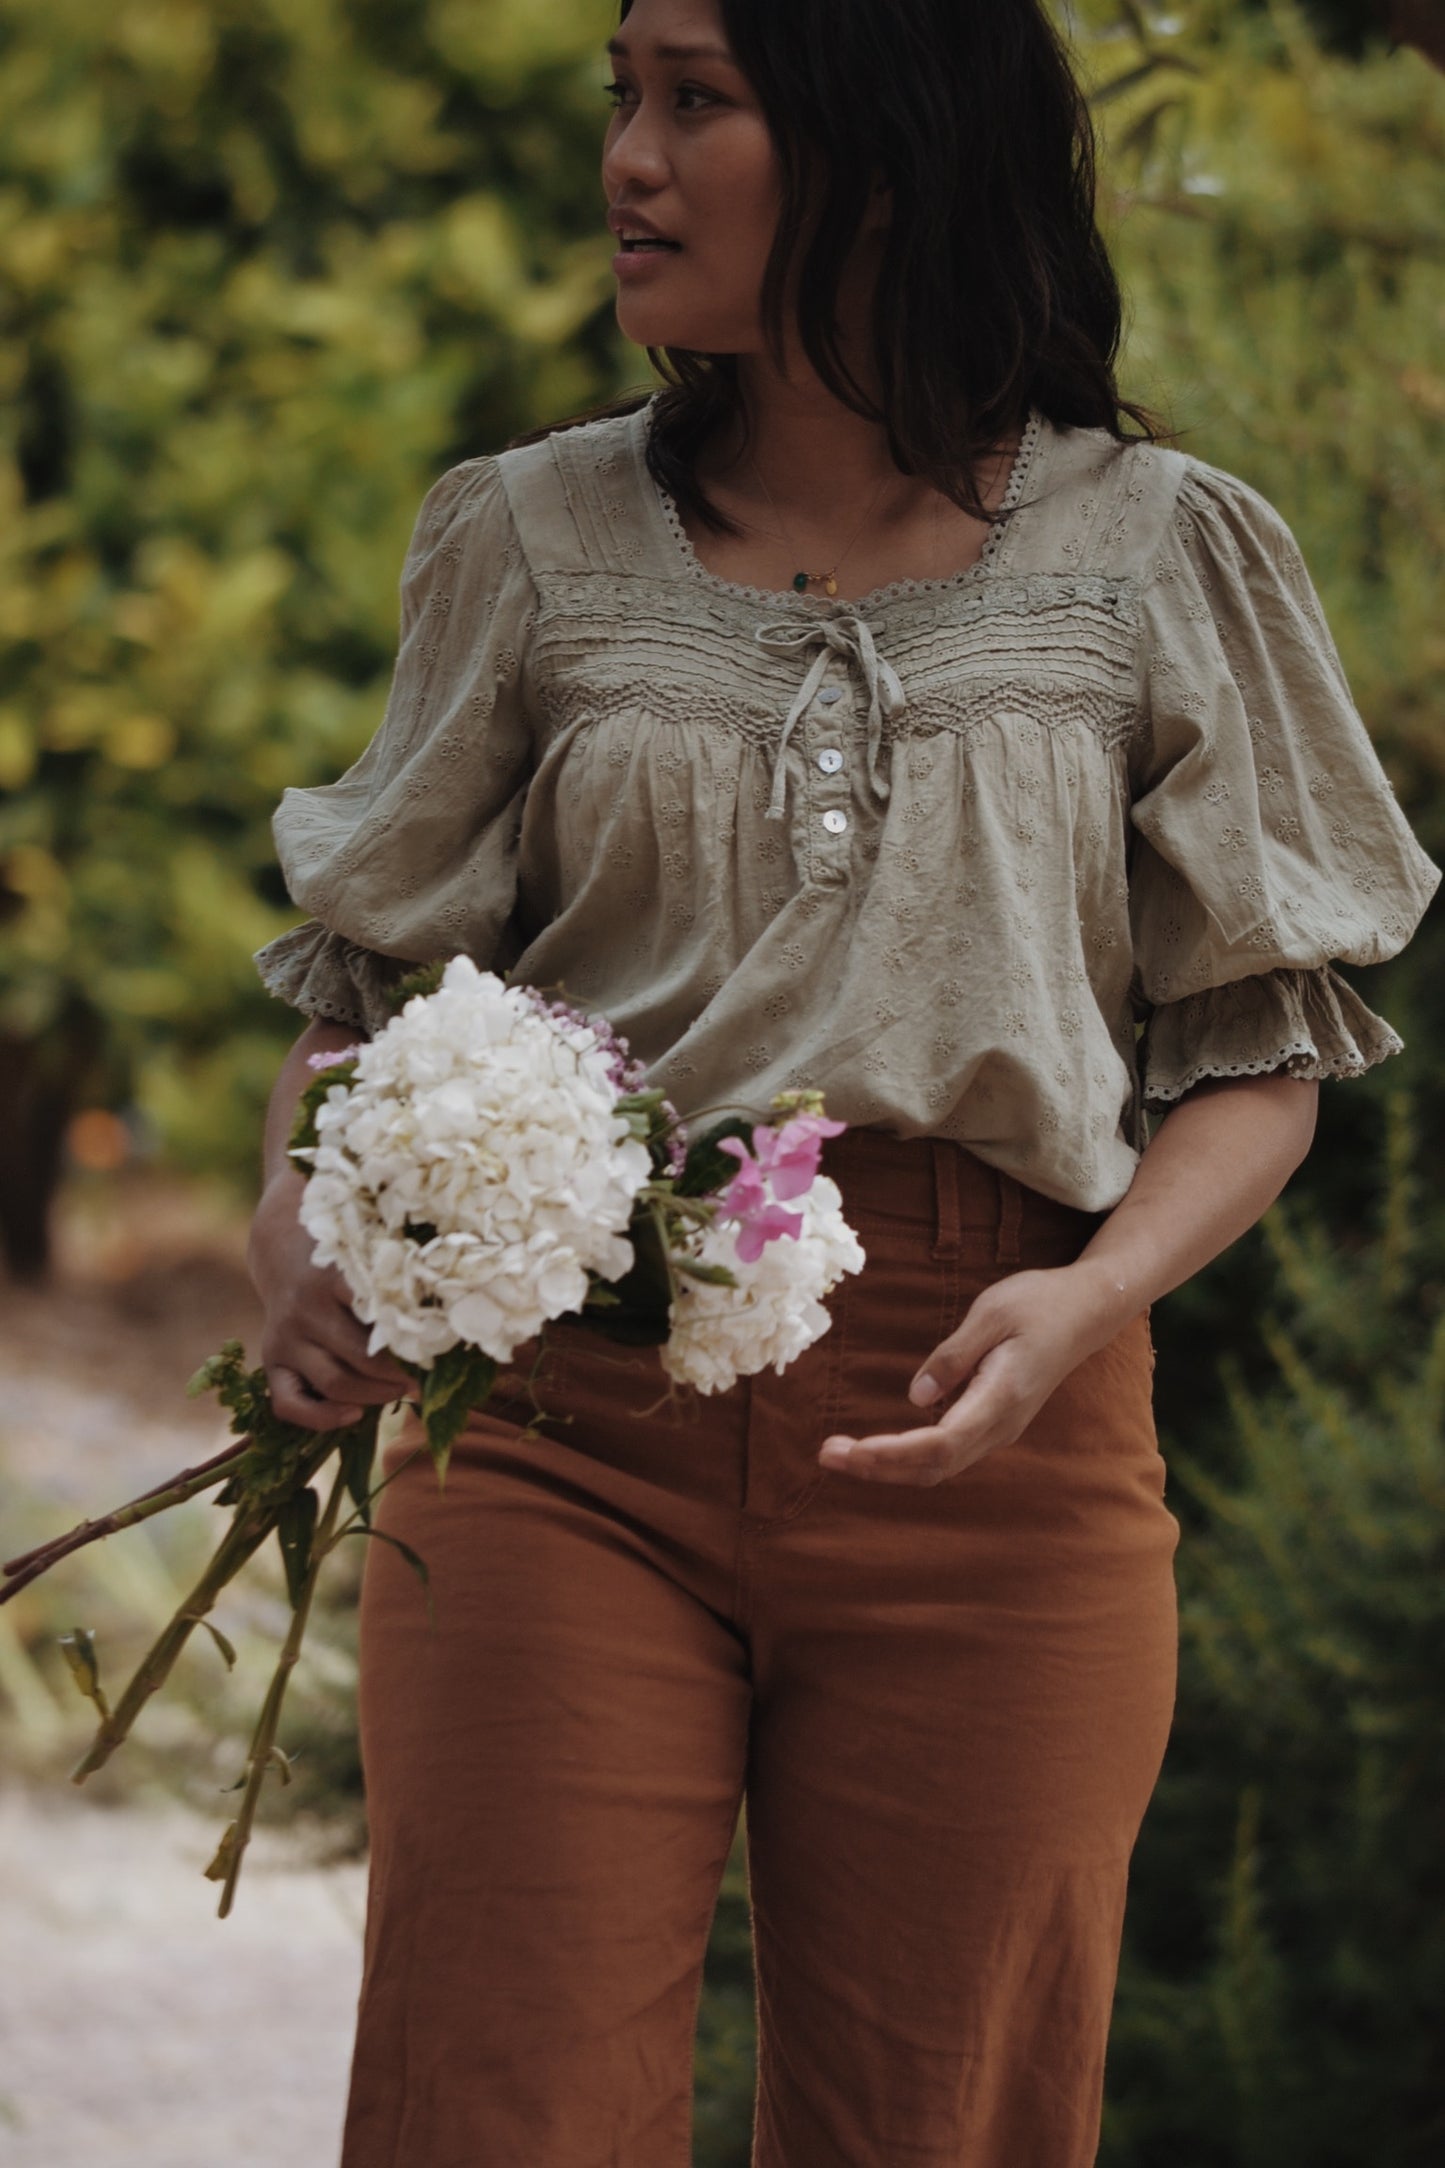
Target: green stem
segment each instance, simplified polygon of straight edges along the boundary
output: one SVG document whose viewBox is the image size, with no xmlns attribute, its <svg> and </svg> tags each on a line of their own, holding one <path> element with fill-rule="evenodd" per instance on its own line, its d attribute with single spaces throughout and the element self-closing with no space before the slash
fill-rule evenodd
<svg viewBox="0 0 1445 2168">
<path fill-rule="evenodd" d="M 235 1464 L 249 1449 L 252 1441 L 246 1437 L 197 1468 L 185 1470 L 163 1484 L 94 1521 L 87 1521 L 4 1564 L 7 1585 L 0 1587 L 0 1603 L 4 1603 L 57 1562 L 93 1542 L 141 1522 L 221 1483 Z"/>
<path fill-rule="evenodd" d="M 680 1117 L 676 1126 L 694 1129 L 706 1119 L 721 1115 L 733 1114 L 753 1120 L 756 1126 L 767 1126 L 766 1121 L 758 1118 L 750 1106 L 742 1102 L 721 1102 L 709 1107 L 695 1110 L 685 1118 Z"/>
<path fill-rule="evenodd" d="M 669 1244 L 666 1217 L 660 1201 L 654 1201 L 650 1208 L 663 1256 L 668 1282 L 670 1303 L 675 1304 L 679 1299 L 681 1291 Z"/>
<path fill-rule="evenodd" d="M 384 1490 L 422 1453 L 429 1450 L 424 1442 L 412 1449 L 389 1474 L 385 1476 L 368 1491 L 366 1504 L 369 1510 Z M 358 1525 L 369 1526 L 369 1522 L 359 1506 L 354 1506 L 349 1516 L 336 1530 L 336 1539 L 351 1533 Z"/>
<path fill-rule="evenodd" d="M 114 1709 L 101 1723 L 91 1747 L 70 1775 L 76 1785 L 104 1764 L 126 1739 L 147 1699 L 164 1683 L 197 1623 L 212 1609 L 219 1594 L 262 1543 L 275 1525 L 275 1511 L 243 1504 L 196 1585 L 140 1663 Z"/>
<path fill-rule="evenodd" d="M 229 1831 L 224 1882 L 217 1917 L 228 1917 L 239 1876 L 243 1855 L 248 1844 L 262 1786 L 271 1759 L 284 1698 L 299 1655 L 320 1570 L 335 1541 L 335 1522 L 346 1488 L 343 1468 L 338 1468 L 313 1539 L 307 1575 L 255 1728 L 248 1757 L 247 1782 L 236 1818 Z"/>
</svg>

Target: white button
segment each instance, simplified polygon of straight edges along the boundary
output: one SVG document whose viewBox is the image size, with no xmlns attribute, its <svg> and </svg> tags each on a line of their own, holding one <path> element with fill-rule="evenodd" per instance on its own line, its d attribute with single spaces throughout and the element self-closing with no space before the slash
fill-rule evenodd
<svg viewBox="0 0 1445 2168">
<path fill-rule="evenodd" d="M 848 816 L 840 810 L 830 809 L 822 815 L 822 824 L 830 834 L 842 834 L 848 827 Z"/>
<path fill-rule="evenodd" d="M 823 748 L 817 755 L 817 765 L 822 772 L 830 775 L 839 772 L 844 764 L 844 755 L 838 748 Z"/>
<path fill-rule="evenodd" d="M 842 696 L 842 688 L 838 686 L 827 686 L 822 689 L 817 696 L 820 703 L 827 705 L 831 705 L 837 702 Z"/>
</svg>

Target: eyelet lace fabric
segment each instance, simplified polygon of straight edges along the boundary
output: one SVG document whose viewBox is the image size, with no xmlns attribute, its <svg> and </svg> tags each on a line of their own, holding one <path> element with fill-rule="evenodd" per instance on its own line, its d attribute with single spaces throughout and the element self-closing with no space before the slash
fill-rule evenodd
<svg viewBox="0 0 1445 2168">
<path fill-rule="evenodd" d="M 1175 1102 L 1200 1081 L 1281 1072 L 1303 1080 L 1357 1076 L 1404 1046 L 1397 1033 L 1370 1011 L 1335 969 L 1328 966 L 1312 972 L 1282 971 L 1248 978 L 1154 1008 L 1147 1029 L 1147 1095 L 1150 1105 L 1162 1107 Z"/>
<path fill-rule="evenodd" d="M 274 822 L 280 864 L 305 920 L 257 958 L 268 985 L 302 1013 L 382 1029 L 386 988 L 408 964 L 457 953 L 604 1010 L 685 1117 L 705 1107 L 764 1113 L 774 1092 L 816 1085 L 846 1122 L 955 1139 L 1060 1202 L 1104 1211 L 1126 1192 L 1148 1133 L 1144 1117 L 1212 1075 L 1354 1076 L 1401 1044 L 1335 969 L 1393 956 L 1409 937 L 1440 879 L 1402 815 L 1350 693 L 1298 546 L 1278 513 L 1241 480 L 1183 454 L 1031 418 L 988 549 L 961 574 L 818 604 L 717 579 L 695 562 L 645 464 L 648 407 L 448 470 L 426 496 L 402 573 L 402 635 L 387 708 L 370 746 L 336 783 L 286 792 Z"/>
</svg>

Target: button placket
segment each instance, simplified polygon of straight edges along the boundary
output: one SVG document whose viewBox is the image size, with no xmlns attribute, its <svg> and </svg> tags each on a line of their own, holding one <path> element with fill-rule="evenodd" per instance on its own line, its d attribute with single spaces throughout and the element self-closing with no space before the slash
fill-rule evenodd
<svg viewBox="0 0 1445 2168">
<path fill-rule="evenodd" d="M 821 685 L 814 699 L 810 733 L 812 766 L 816 772 L 813 790 L 808 793 L 813 803 L 809 817 L 824 851 L 823 863 L 843 873 L 850 857 L 849 835 L 853 825 L 848 757 L 840 738 L 846 740 L 847 718 L 840 705 L 845 700 L 846 688 L 836 683 Z M 827 784 L 819 784 L 818 777 L 829 779 Z M 815 736 L 822 736 L 825 742 L 818 744 Z"/>
</svg>

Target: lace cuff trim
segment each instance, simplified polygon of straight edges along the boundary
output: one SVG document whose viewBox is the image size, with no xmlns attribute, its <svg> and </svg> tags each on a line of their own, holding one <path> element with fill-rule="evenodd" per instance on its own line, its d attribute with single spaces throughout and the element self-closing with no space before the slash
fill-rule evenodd
<svg viewBox="0 0 1445 2168">
<path fill-rule="evenodd" d="M 1143 1052 L 1144 1100 L 1149 1107 L 1171 1104 L 1204 1078 L 1256 1075 L 1280 1071 L 1303 1080 L 1357 1076 L 1403 1048 L 1403 1041 L 1383 1019 L 1373 1013 L 1330 965 L 1316 970 L 1280 970 L 1254 976 L 1156 1007 L 1149 1019 Z"/>
<path fill-rule="evenodd" d="M 255 953 L 254 962 L 267 991 L 307 1016 L 335 1022 L 376 1036 L 394 1014 L 384 998 L 385 990 L 415 966 L 403 960 L 386 956 L 343 938 L 312 919 L 282 935 Z"/>
</svg>

